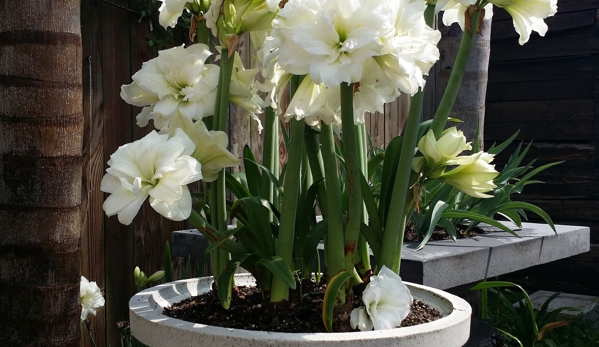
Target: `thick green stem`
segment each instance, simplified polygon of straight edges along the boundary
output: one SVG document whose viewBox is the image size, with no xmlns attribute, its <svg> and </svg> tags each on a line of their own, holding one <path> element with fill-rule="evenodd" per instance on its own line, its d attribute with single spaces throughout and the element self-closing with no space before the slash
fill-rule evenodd
<svg viewBox="0 0 599 347">
<path fill-rule="evenodd" d="M 209 45 L 210 34 L 210 30 L 206 27 L 206 23 L 205 19 L 198 19 L 197 24 L 196 34 L 196 38 L 195 39 L 197 43 L 202 43 L 208 45 Z"/>
<path fill-rule="evenodd" d="M 291 131 L 290 140 L 288 151 L 288 159 L 285 180 L 283 185 L 284 193 L 284 200 L 282 205 L 279 232 L 276 250 L 276 255 L 280 257 L 287 265 L 291 267 L 293 252 L 293 246 L 295 235 L 295 223 L 299 194 L 299 185 L 301 178 L 301 164 L 303 156 L 303 145 L 305 125 L 305 121 L 298 121 L 294 119 L 290 121 Z M 276 303 L 284 300 L 288 300 L 289 294 L 289 287 L 282 280 L 275 276 L 273 280 L 271 291 L 271 302 Z M 292 96 L 300 82 L 299 76 L 293 76 L 291 90 Z"/>
<path fill-rule="evenodd" d="M 384 231 L 379 268 L 384 265 L 393 270 L 394 272 L 399 273 L 402 248 L 406 222 L 408 214 L 406 204 L 411 204 L 407 201 L 410 182 L 410 176 L 415 147 L 418 140 L 417 136 L 424 97 L 424 91 L 420 90 L 411 98 L 410 108 L 407 123 L 404 130 L 404 136 L 397 173 L 395 179 L 387 220 Z M 435 5 L 429 4 L 425 12 L 425 20 L 427 25 L 432 27 L 435 18 L 434 13 Z"/>
<path fill-rule="evenodd" d="M 328 225 L 327 236 L 325 239 L 325 249 L 327 262 L 328 276 L 331 278 L 343 270 L 345 266 L 344 253 L 344 240 L 343 229 L 341 193 L 339 189 L 339 176 L 333 130 L 331 125 L 321 124 L 321 148 L 325 173 L 326 200 L 329 207 L 328 212 Z"/>
<path fill-rule="evenodd" d="M 216 97 L 217 99 L 213 124 L 214 130 L 222 131 L 226 131 L 227 112 L 229 101 L 229 90 L 233 66 L 233 57 L 228 58 L 228 49 L 224 48 L 222 50 L 221 66 L 219 77 L 219 84 Z M 224 169 L 220 172 L 216 181 L 209 184 L 210 195 L 210 204 L 212 223 L 220 233 L 225 233 L 227 230 L 227 222 L 225 180 Z M 222 249 L 218 248 L 211 253 L 211 260 L 213 275 L 216 279 L 225 268 L 230 258 L 230 254 Z"/>
<path fill-rule="evenodd" d="M 395 179 L 388 216 L 383 237 L 379 269 L 384 265 L 393 270 L 394 272 L 399 273 L 399 264 L 395 262 L 395 258 L 401 259 L 404 231 L 406 214 L 406 200 L 410 182 L 410 176 L 414 152 L 418 138 L 418 129 L 424 96 L 423 90 L 421 90 L 412 97 L 408 118 L 404 131 L 404 136 L 397 173 Z"/>
<path fill-rule="evenodd" d="M 458 51 L 455 62 L 453 67 L 445 90 L 436 113 L 433 119 L 431 126 L 436 138 L 439 138 L 444 128 L 452 109 L 460 87 L 472 46 L 474 38 L 473 36 L 476 35 L 478 19 L 480 14 L 480 9 L 477 9 L 471 17 L 471 32 L 465 31 L 463 33 L 461 42 Z"/>
<path fill-rule="evenodd" d="M 262 161 L 263 165 L 276 176 L 278 177 L 279 171 L 279 135 L 278 120 L 273 109 L 270 107 L 265 108 L 264 134 L 263 147 L 263 157 Z M 262 188 L 261 195 L 262 198 L 274 203 L 273 199 L 274 195 L 274 186 L 267 174 L 262 174 L 261 190 Z M 273 219 L 272 213 L 269 210 L 269 220 L 272 221 Z"/>
<path fill-rule="evenodd" d="M 345 161 L 346 175 L 346 183 L 348 199 L 348 210 L 346 219 L 345 238 L 345 270 L 349 273 L 354 273 L 355 256 L 360 232 L 360 226 L 362 219 L 363 206 L 361 192 L 361 182 L 360 178 L 361 172 L 359 162 L 358 152 L 354 122 L 353 107 L 353 84 L 343 83 L 340 85 L 343 152 Z"/>
</svg>

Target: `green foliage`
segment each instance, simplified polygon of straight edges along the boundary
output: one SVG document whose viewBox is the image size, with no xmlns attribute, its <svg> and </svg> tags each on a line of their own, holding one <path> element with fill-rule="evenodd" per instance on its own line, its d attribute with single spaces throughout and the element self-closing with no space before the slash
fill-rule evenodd
<svg viewBox="0 0 599 347">
<path fill-rule="evenodd" d="M 502 223 L 497 222 L 501 219 L 510 221 L 521 228 L 523 220 L 528 218 L 526 212 L 531 212 L 541 217 L 555 231 L 554 225 L 548 214 L 536 205 L 520 201 L 512 201 L 512 197 L 517 194 L 521 194 L 525 186 L 543 182 L 532 180 L 537 174 L 562 162 L 551 163 L 534 168 L 535 159 L 526 164 L 522 163 L 531 146 L 530 142 L 524 149 L 520 143 L 500 173 L 494 180 L 496 187 L 490 194 L 493 198 L 476 198 L 463 193 L 453 186 L 436 179 L 427 180 L 421 188 L 421 199 L 418 208 L 414 212 L 411 219 L 421 243 L 418 248 L 422 247 L 431 236 L 436 225 L 442 226 L 454 240 L 457 236 L 456 230 L 462 225 L 465 233 L 471 230 L 481 222 L 489 224 L 516 235 Z M 511 144 L 518 134 L 517 133 L 499 145 L 493 145 L 487 152 L 497 155 Z M 448 205 L 439 217 L 437 204 Z"/>
<path fill-rule="evenodd" d="M 175 35 L 188 32 L 191 24 L 191 16 L 187 11 L 183 11 L 183 13 L 179 19 L 177 26 L 178 30 L 176 31 L 164 29 L 158 22 L 159 11 L 162 1 L 158 0 L 138 0 L 139 16 L 139 20 L 140 24 L 145 24 L 149 26 L 150 34 L 148 38 L 148 45 L 154 49 L 159 50 L 171 48 L 181 39 L 176 39 Z"/>
<path fill-rule="evenodd" d="M 524 347 L 545 346 L 593 346 L 599 344 L 599 331 L 596 332 L 595 344 L 590 340 L 580 344 L 571 344 L 571 340 L 564 344 L 557 344 L 558 340 L 554 340 L 555 333 L 568 328 L 572 321 L 561 318 L 560 313 L 565 310 L 574 311 L 575 308 L 563 307 L 553 310 L 548 309 L 550 303 L 561 294 L 556 293 L 547 299 L 539 310 L 534 309 L 528 293 L 521 287 L 511 282 L 495 281 L 478 283 L 472 290 L 483 290 L 483 306 L 483 318 L 491 318 L 496 329 L 506 336 L 509 340 L 508 345 Z M 579 335 L 576 339 L 582 339 Z"/>
</svg>

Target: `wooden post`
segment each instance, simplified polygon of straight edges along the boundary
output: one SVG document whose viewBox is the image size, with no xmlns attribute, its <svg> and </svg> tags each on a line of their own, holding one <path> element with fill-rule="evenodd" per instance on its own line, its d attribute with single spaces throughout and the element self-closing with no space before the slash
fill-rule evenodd
<svg viewBox="0 0 599 347">
<path fill-rule="evenodd" d="M 458 126 L 469 141 L 478 141 L 479 150 L 483 150 L 483 136 L 486 92 L 488 77 L 488 69 L 490 53 L 490 43 L 491 19 L 483 20 L 482 35 L 476 34 L 461 86 L 450 116 L 463 121 Z M 440 30 L 442 34 L 442 38 L 438 46 L 440 50 L 439 71 L 439 82 L 438 87 L 442 95 L 447 84 L 457 53 L 461 39 L 462 31 L 456 22 L 450 28 L 440 23 Z M 481 128 L 478 139 L 475 139 L 477 127 Z"/>
</svg>

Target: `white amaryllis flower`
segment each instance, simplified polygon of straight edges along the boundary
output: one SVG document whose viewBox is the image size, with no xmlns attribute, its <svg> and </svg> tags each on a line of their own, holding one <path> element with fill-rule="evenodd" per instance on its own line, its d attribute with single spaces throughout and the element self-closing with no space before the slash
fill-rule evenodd
<svg viewBox="0 0 599 347">
<path fill-rule="evenodd" d="M 422 171 L 424 166 L 425 176 L 434 178 L 441 174 L 450 160 L 454 160 L 462 151 L 472 149 L 471 143 L 468 143 L 462 131 L 458 131 L 456 127 L 452 127 L 443 131 L 439 139 L 436 139 L 433 131 L 431 130 L 423 137 L 418 141 L 418 149 L 424 156 L 414 158 L 413 169 L 418 172 Z"/>
<path fill-rule="evenodd" d="M 171 117 L 177 111 L 191 119 L 200 120 L 205 116 L 213 115 L 215 106 L 219 72 L 219 66 L 203 63 L 211 54 L 208 46 L 203 44 L 195 44 L 186 48 L 182 46 L 160 51 L 158 57 L 144 63 L 141 69 L 132 76 L 133 83 L 121 86 L 121 97 L 130 104 L 144 108 L 137 118 L 137 124 L 144 127 L 150 120 L 154 120 L 154 126 L 158 129 L 167 128 Z"/>
<path fill-rule="evenodd" d="M 352 310 L 350 317 L 350 323 L 352 327 L 362 331 L 390 329 L 398 327 L 408 314 L 413 300 L 409 290 L 398 275 L 383 265 L 378 275 L 370 277 L 370 282 L 366 287 L 362 295 L 363 307 Z"/>
<path fill-rule="evenodd" d="M 105 303 L 105 299 L 103 298 L 102 293 L 100 289 L 94 281 L 90 282 L 88 279 L 81 275 L 80 288 L 80 302 L 82 306 L 81 317 L 80 315 L 81 321 L 85 321 L 89 314 L 96 315 L 97 309 L 103 307 Z"/>
<path fill-rule="evenodd" d="M 382 53 L 382 37 L 394 29 L 389 19 L 387 8 L 377 1 L 356 0 L 291 0 L 280 11 L 278 16 L 273 22 L 273 29 L 271 34 L 280 44 L 278 62 L 285 71 L 298 75 L 310 74 L 313 81 L 328 87 L 334 87 L 343 82 L 352 83 L 361 81 L 363 71 L 362 66 L 367 59 Z"/>
<path fill-rule="evenodd" d="M 478 0 L 441 0 L 437 2 L 435 10 L 436 13 L 443 11 L 443 15 L 442 20 L 444 25 L 449 26 L 457 22 L 462 30 L 465 30 L 465 14 L 469 6 L 475 4 Z M 490 3 L 484 6 L 484 19 L 491 19 L 493 15 L 493 5 Z"/>
<path fill-rule="evenodd" d="M 499 7 L 503 7 L 512 17 L 515 29 L 519 36 L 519 44 L 522 45 L 528 42 L 532 31 L 538 32 L 540 36 L 544 36 L 548 29 L 547 25 L 543 19 L 554 15 L 557 11 L 557 0 L 489 0 L 489 2 L 494 4 Z"/>
<path fill-rule="evenodd" d="M 424 16 L 426 5 L 425 1 L 395 0 L 387 0 L 382 2 L 387 7 L 385 11 L 391 22 L 393 28 L 383 39 L 384 46 L 381 55 L 373 57 L 380 69 L 380 79 L 392 84 L 402 92 L 412 95 L 416 93 L 419 88 L 423 88 L 425 83 L 424 75 L 428 75 L 429 70 L 439 58 L 439 51 L 436 45 L 441 37 L 440 32 L 432 29 L 426 24 Z"/>
<path fill-rule="evenodd" d="M 443 173 L 439 178 L 457 188 L 463 192 L 471 196 L 481 198 L 490 198 L 494 196 L 486 194 L 497 186 L 492 181 L 498 174 L 493 165 L 489 164 L 494 160 L 494 155 L 484 152 L 479 152 L 469 156 L 460 156 L 448 161 L 448 165 L 459 165 L 450 171 Z"/>
<path fill-rule="evenodd" d="M 174 116 L 168 131 L 172 137 L 176 135 L 178 129 L 182 130 L 192 140 L 196 147 L 190 155 L 197 160 L 201 164 L 202 180 L 206 182 L 212 182 L 216 180 L 220 171 L 226 167 L 233 167 L 239 164 L 238 158 L 227 150 L 228 141 L 228 137 L 226 133 L 222 131 L 208 131 L 206 125 L 201 121 L 192 122 L 189 118 L 180 115 Z"/>
<path fill-rule="evenodd" d="M 234 56 L 234 62 L 229 91 L 229 101 L 241 107 L 249 112 L 250 116 L 258 125 L 258 131 L 261 132 L 263 128 L 260 120 L 257 115 L 263 112 L 261 106 L 264 102 L 258 94 L 259 91 L 256 76 L 259 72 L 259 69 L 245 69 L 241 60 L 239 53 L 235 51 Z"/>
<path fill-rule="evenodd" d="M 118 214 L 119 222 L 126 225 L 130 224 L 145 200 L 149 196 L 151 206 L 159 213 L 170 220 L 180 221 L 186 219 L 191 214 L 191 196 L 187 185 L 202 178 L 200 163 L 190 155 L 195 150 L 195 145 L 182 130 L 177 130 L 172 138 L 167 134 L 160 135 L 153 131 L 141 139 L 122 146 L 113 154 L 108 162 L 109 167 L 106 174 L 102 180 L 100 190 L 110 194 L 103 204 L 103 209 L 108 216 Z"/>
<path fill-rule="evenodd" d="M 285 115 L 286 119 L 296 118 L 297 120 L 304 119 L 309 126 L 316 128 L 320 128 L 320 122 L 323 121 L 327 124 L 340 124 L 340 92 L 338 87 L 329 89 L 322 83 L 318 84 L 312 81 L 309 74 L 304 78 L 290 102 Z"/>
<path fill-rule="evenodd" d="M 162 0 L 162 4 L 159 9 L 159 23 L 165 28 L 170 27 L 174 28 L 176 26 L 178 19 L 182 14 L 184 10 L 187 3 L 193 3 L 195 0 Z"/>
</svg>

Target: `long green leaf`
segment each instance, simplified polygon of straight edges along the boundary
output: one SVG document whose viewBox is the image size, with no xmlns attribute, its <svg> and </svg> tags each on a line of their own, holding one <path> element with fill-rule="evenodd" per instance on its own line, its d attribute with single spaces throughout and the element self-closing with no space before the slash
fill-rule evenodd
<svg viewBox="0 0 599 347">
<path fill-rule="evenodd" d="M 250 159 L 245 159 L 250 162 L 254 165 L 258 167 L 262 170 L 262 174 L 266 174 L 267 175 L 277 191 L 282 195 L 283 193 L 283 187 L 281 183 L 280 183 L 283 179 L 285 175 L 284 172 L 286 168 L 286 164 L 279 178 L 276 177 L 268 168 L 261 164 L 255 161 Z"/>
<path fill-rule="evenodd" d="M 448 204 L 443 201 L 437 201 L 435 205 L 431 211 L 427 219 L 430 221 L 429 224 L 428 229 L 421 242 L 415 250 L 417 251 L 423 248 L 428 241 L 432 235 L 437 224 L 437 223 L 442 216 L 443 211 L 447 210 Z"/>
<path fill-rule="evenodd" d="M 519 130 L 515 133 L 509 138 L 499 145 L 495 147 L 495 144 L 492 145 L 487 152 L 491 154 L 499 154 L 504 149 L 512 143 L 514 139 L 519 135 L 520 130 Z"/>
<path fill-rule="evenodd" d="M 491 218 L 477 213 L 465 211 L 453 210 L 445 210 L 442 215 L 443 218 L 458 218 L 475 220 L 481 222 L 486 223 L 499 228 L 504 231 L 509 233 L 517 237 L 520 237 L 516 233 L 503 224 Z"/>
<path fill-rule="evenodd" d="M 401 148 L 403 141 L 402 137 L 399 136 L 392 139 L 388 145 L 385 154 L 385 159 L 383 163 L 383 170 L 381 184 L 381 196 L 379 206 L 379 218 L 382 225 L 386 224 L 387 215 L 390 202 L 390 197 L 392 190 L 392 185 L 395 179 Z"/>
<path fill-rule="evenodd" d="M 328 219 L 324 219 L 319 222 L 313 227 L 309 230 L 306 236 L 303 241 L 302 256 L 305 262 L 311 261 L 317 253 L 317 249 L 318 245 L 323 238 L 327 231 L 328 225 Z"/>
<path fill-rule="evenodd" d="M 239 199 L 245 197 L 251 196 L 251 195 L 248 189 L 234 176 L 229 173 L 225 172 L 225 179 L 226 187 L 232 192 L 235 197 Z"/>
<path fill-rule="evenodd" d="M 324 297 L 323 304 L 322 317 L 324 325 L 328 332 L 332 332 L 332 325 L 334 308 L 336 303 L 336 299 L 340 290 L 349 279 L 353 278 L 353 274 L 343 271 L 331 278 L 327 286 Z"/>
<path fill-rule="evenodd" d="M 262 176 L 260 171 L 258 167 L 254 156 L 251 150 L 248 145 L 245 145 L 243 151 L 244 169 L 250 193 L 254 196 L 259 196 L 261 190 L 261 186 Z"/>
<path fill-rule="evenodd" d="M 382 226 L 379 217 L 377 206 L 368 183 L 365 178 L 361 175 L 361 183 L 362 197 L 367 210 L 370 221 L 370 225 L 374 233 L 376 233 L 378 238 L 382 238 Z"/>
<path fill-rule="evenodd" d="M 521 209 L 530 211 L 536 214 L 542 218 L 552 229 L 556 233 L 557 233 L 556 229 L 549 215 L 543 210 L 537 206 L 526 202 L 518 201 L 513 201 L 508 203 L 501 205 L 499 212 L 504 212 L 505 214 L 505 210 Z"/>
<path fill-rule="evenodd" d="M 382 152 L 375 155 L 369 160 L 367 165 L 368 167 L 368 177 L 370 178 L 374 175 L 375 171 L 379 168 L 382 161 L 384 160 L 385 154 L 386 153 Z"/>
<path fill-rule="evenodd" d="M 240 265 L 241 261 L 236 260 L 232 260 L 228 262 L 226 267 L 217 278 L 217 289 L 219 300 L 223 308 L 227 309 L 230 308 L 232 287 L 234 286 L 234 275 L 237 269 Z"/>
<path fill-rule="evenodd" d="M 277 277 L 283 281 L 290 289 L 296 289 L 296 282 L 293 273 L 287 264 L 283 260 L 281 257 L 276 256 L 269 259 L 263 258 L 256 262 L 257 265 L 262 265 L 270 271 Z"/>
</svg>

